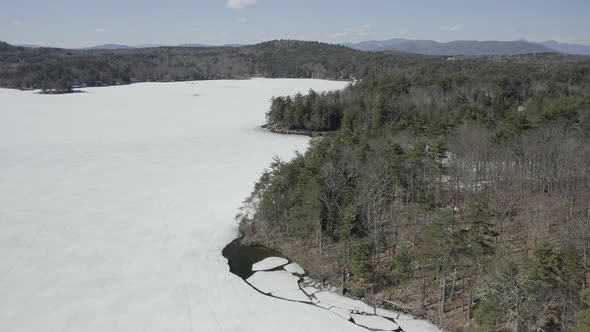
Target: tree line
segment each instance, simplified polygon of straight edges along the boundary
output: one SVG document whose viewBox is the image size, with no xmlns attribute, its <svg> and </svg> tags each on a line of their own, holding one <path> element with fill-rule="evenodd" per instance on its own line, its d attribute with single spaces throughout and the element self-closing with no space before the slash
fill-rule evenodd
<svg viewBox="0 0 590 332">
<path fill-rule="evenodd" d="M 76 87 L 124 84 L 151 81 L 175 81 L 249 77 L 257 75 L 272 78 L 317 78 L 341 80 L 351 80 L 389 73 L 407 73 L 412 76 L 417 71 L 437 72 L 436 76 L 422 78 L 436 81 L 441 75 L 450 80 L 462 81 L 465 63 L 448 61 L 443 57 L 434 57 L 406 54 L 391 54 L 358 51 L 346 47 L 315 42 L 306 42 L 290 40 L 275 40 L 254 45 L 235 47 L 163 47 L 139 49 L 99 50 L 79 50 L 48 48 L 30 48 L 18 47 L 0 42 L 0 87 L 27 89 L 42 89 L 55 92 L 67 92 Z M 554 54 L 535 55 L 536 61 L 550 68 L 558 64 L 573 63 L 562 75 L 575 79 L 584 73 L 576 72 L 575 63 L 582 61 L 579 57 Z M 468 66 L 477 66 L 478 61 L 495 62 L 496 68 L 504 72 L 502 64 L 515 62 L 528 63 L 532 55 L 516 57 L 496 57 L 472 59 Z M 526 65 L 521 65 L 522 71 L 526 72 Z"/>
<path fill-rule="evenodd" d="M 66 92 L 76 87 L 127 84 L 134 82 L 199 80 L 248 77 L 257 75 L 272 78 L 319 78 L 345 80 L 357 77 L 362 77 L 386 68 L 396 68 L 415 61 L 416 56 L 399 57 L 382 54 L 357 51 L 341 46 L 312 42 L 303 42 L 287 40 L 276 40 L 254 45 L 235 47 L 164 47 L 141 49 L 103 50 L 73 50 L 49 48 L 31 48 L 17 47 L 2 43 L 0 47 L 0 87 L 28 89 L 34 88 L 57 92 Z"/>
</svg>

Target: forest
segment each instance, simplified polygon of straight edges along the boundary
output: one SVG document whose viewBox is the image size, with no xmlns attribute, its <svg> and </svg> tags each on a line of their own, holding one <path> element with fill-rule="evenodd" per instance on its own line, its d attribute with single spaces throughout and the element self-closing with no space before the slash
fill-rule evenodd
<svg viewBox="0 0 590 332">
<path fill-rule="evenodd" d="M 339 80 L 354 80 L 387 73 L 409 73 L 427 70 L 461 79 L 457 73 L 444 72 L 440 70 L 461 70 L 463 63 L 445 63 L 446 57 L 423 56 L 406 53 L 388 53 L 360 51 L 337 45 L 289 40 L 275 40 L 258 44 L 235 47 L 164 47 L 109 50 L 41 48 L 16 47 L 0 41 L 0 88 L 39 89 L 54 93 L 64 93 L 87 86 L 108 86 L 138 82 L 235 79 L 259 76 L 270 78 L 317 78 Z M 536 54 L 536 62 L 547 64 L 578 62 L 583 58 L 552 53 Z M 530 55 L 508 57 L 499 56 L 484 58 L 472 58 L 500 63 L 507 62 L 530 62 Z M 477 66 L 477 60 L 468 64 Z"/>
<path fill-rule="evenodd" d="M 237 79 L 255 76 L 263 76 L 269 78 L 319 78 L 341 80 L 346 80 L 378 73 L 383 70 L 392 71 L 398 70 L 407 64 L 412 65 L 422 57 L 416 56 L 398 56 L 352 50 L 346 47 L 315 42 L 305 42 L 286 40 L 276 40 L 255 45 L 236 47 L 164 47 L 140 49 L 100 50 L 77 50 L 46 48 L 30 48 L 18 47 L 0 42 L 0 87 L 24 89 L 42 89 L 48 92 L 57 93 L 71 92 L 75 87 L 116 85 L 150 81 L 173 81 L 227 79 Z"/>
<path fill-rule="evenodd" d="M 275 97 L 267 115 L 268 125 L 276 131 L 296 130 L 324 135 L 313 138 L 309 149 L 288 162 L 276 158 L 265 171 L 236 217 L 246 242 L 259 243 L 282 250 L 303 263 L 318 278 L 339 286 L 347 294 L 430 318 L 451 331 L 590 331 L 590 301 L 588 261 L 590 234 L 590 58 L 561 58 L 529 55 L 513 57 L 465 58 L 451 61 L 439 58 L 415 58 L 413 63 L 354 80 L 344 91 Z"/>
</svg>

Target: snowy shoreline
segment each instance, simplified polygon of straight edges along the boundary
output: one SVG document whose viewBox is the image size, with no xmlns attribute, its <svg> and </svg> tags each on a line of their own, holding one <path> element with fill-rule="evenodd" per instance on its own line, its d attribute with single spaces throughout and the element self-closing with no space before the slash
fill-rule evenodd
<svg viewBox="0 0 590 332">
<path fill-rule="evenodd" d="M 267 248 L 260 244 L 250 245 L 241 244 L 242 238 L 241 236 L 226 246 L 222 252 L 223 256 L 227 258 L 230 271 L 240 277 L 250 286 L 261 294 L 276 299 L 310 305 L 326 310 L 358 326 L 369 330 L 382 331 L 414 332 L 425 331 L 437 332 L 444 331 L 433 322 L 425 318 L 419 318 L 409 314 L 393 310 L 377 305 L 371 305 L 362 300 L 342 294 L 342 289 L 314 279 L 307 274 L 305 268 L 273 249 Z M 253 256 L 247 253 L 251 250 L 257 251 Z M 236 265 L 240 265 L 242 269 L 236 268 Z M 266 258 L 263 253 L 267 253 Z M 281 256 L 273 256 L 277 254 Z"/>
<path fill-rule="evenodd" d="M 316 132 L 301 130 L 291 130 L 282 128 L 274 127 L 267 123 L 267 124 L 261 126 L 262 129 L 268 130 L 268 131 L 276 134 L 289 135 L 296 135 L 300 136 L 317 137 L 327 135 L 328 135 L 332 132 Z"/>
</svg>

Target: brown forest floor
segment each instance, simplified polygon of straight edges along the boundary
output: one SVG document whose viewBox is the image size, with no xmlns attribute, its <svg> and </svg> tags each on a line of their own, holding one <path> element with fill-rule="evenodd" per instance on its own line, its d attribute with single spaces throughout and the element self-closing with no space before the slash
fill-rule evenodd
<svg viewBox="0 0 590 332">
<path fill-rule="evenodd" d="M 530 253 L 537 238 L 558 245 L 569 242 L 578 230 L 569 219 L 567 211 L 571 212 L 568 200 L 542 192 L 533 192 L 519 198 L 510 196 L 511 201 L 517 201 L 518 207 L 500 236 L 495 239 L 495 243 L 503 245 L 511 256 L 523 259 Z M 426 312 L 419 312 L 420 280 L 414 280 L 406 289 L 406 299 L 402 301 L 402 287 L 382 289 L 378 287 L 365 289 L 366 299 L 373 304 L 389 306 L 393 309 L 404 310 L 419 316 L 426 317 L 448 330 L 466 332 L 475 331 L 473 319 L 467 319 L 468 291 L 464 292 L 467 282 L 459 271 L 452 300 L 447 298 L 443 318 L 439 320 L 438 309 L 438 299 L 434 298 L 431 290 L 427 290 L 425 300 Z M 311 276 L 319 280 L 324 280 L 331 285 L 342 286 L 342 276 L 339 271 L 339 261 L 343 248 L 343 244 L 323 242 L 321 258 L 316 240 L 307 240 L 287 238 L 277 235 L 271 240 L 251 235 L 243 240 L 247 243 L 258 243 L 279 250 L 302 265 Z M 409 213 L 402 203 L 397 207 L 398 214 L 394 220 L 385 220 L 385 228 L 390 230 L 388 241 L 392 246 L 380 250 L 375 267 L 376 278 L 386 278 L 394 255 L 395 246 L 400 240 L 416 234 L 416 226 L 408 223 L 399 222 L 407 218 L 399 217 Z M 589 208 L 590 192 L 585 191 L 578 194 L 578 202 L 583 202 L 576 207 L 574 213 L 581 213 Z M 485 275 L 477 282 L 480 289 L 477 293 L 481 296 L 485 283 Z M 587 285 L 590 283 L 590 273 L 586 274 Z M 401 307 L 390 306 L 392 302 Z"/>
</svg>

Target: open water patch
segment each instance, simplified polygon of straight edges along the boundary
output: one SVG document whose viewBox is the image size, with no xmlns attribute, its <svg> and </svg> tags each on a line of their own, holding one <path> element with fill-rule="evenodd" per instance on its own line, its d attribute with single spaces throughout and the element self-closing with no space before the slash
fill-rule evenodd
<svg viewBox="0 0 590 332">
<path fill-rule="evenodd" d="M 288 258 L 278 251 L 261 245 L 244 245 L 241 243 L 242 239 L 241 237 L 228 244 L 222 251 L 222 255 L 228 260 L 228 264 L 230 268 L 230 272 L 240 277 L 245 280 L 252 276 L 256 272 L 252 270 L 253 265 L 267 258 L 272 257 Z M 283 266 L 275 268 L 275 270 L 281 270 Z"/>
</svg>

